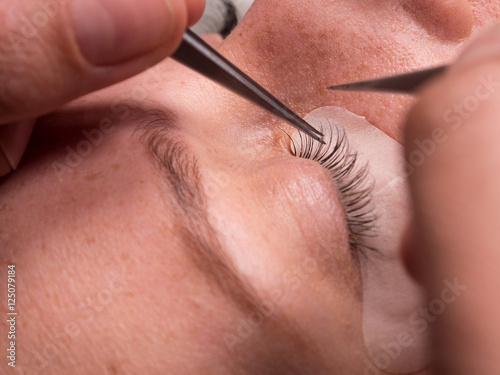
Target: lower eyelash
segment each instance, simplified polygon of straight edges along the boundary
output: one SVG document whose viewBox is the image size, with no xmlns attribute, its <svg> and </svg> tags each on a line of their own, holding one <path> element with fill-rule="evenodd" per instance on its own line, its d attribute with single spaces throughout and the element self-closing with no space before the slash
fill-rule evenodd
<svg viewBox="0 0 500 375">
<path fill-rule="evenodd" d="M 341 201 L 344 207 L 349 233 L 349 243 L 353 256 L 357 259 L 358 254 L 366 255 L 366 251 L 379 251 L 375 248 L 364 244 L 364 239 L 376 236 L 375 224 L 376 220 L 371 201 L 371 196 L 373 189 L 373 181 L 370 176 L 368 164 L 360 164 L 356 153 L 352 151 L 344 130 L 336 126 L 331 125 L 332 131 L 326 132 L 324 140 L 326 144 L 322 145 L 306 135 L 299 133 L 300 141 L 299 146 L 292 138 L 292 152 L 294 156 L 315 161 L 327 169 L 337 187 Z"/>
</svg>

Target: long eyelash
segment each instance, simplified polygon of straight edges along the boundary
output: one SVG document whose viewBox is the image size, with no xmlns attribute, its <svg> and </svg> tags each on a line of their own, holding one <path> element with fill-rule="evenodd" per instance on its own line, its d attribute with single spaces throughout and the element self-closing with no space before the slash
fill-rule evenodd
<svg viewBox="0 0 500 375">
<path fill-rule="evenodd" d="M 375 227 L 376 217 L 373 210 L 371 199 L 373 188 L 373 182 L 370 176 L 368 164 L 360 164 L 356 153 L 352 151 L 344 130 L 334 125 L 332 130 L 324 140 L 327 145 L 322 145 L 300 132 L 300 142 L 298 146 L 292 138 L 292 152 L 294 156 L 316 161 L 326 168 L 336 185 L 345 211 L 349 234 L 349 243 L 353 256 L 360 254 L 366 256 L 366 250 L 380 252 L 376 249 L 363 243 L 363 239 L 375 237 L 376 233 Z"/>
</svg>

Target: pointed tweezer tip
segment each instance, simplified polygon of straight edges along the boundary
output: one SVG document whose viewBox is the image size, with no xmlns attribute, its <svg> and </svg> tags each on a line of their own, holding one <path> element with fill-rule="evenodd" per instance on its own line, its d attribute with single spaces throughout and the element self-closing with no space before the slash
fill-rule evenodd
<svg viewBox="0 0 500 375">
<path fill-rule="evenodd" d="M 319 142 L 324 145 L 325 144 L 326 144 L 323 140 L 324 134 L 318 131 L 315 132 L 318 134 L 313 133 L 311 130 L 307 129 L 301 128 L 302 132 L 303 130 L 304 132 L 315 140 Z"/>
<path fill-rule="evenodd" d="M 316 129 L 308 123 L 303 119 L 299 117 L 300 121 L 297 123 L 295 123 L 295 126 L 302 131 L 317 141 L 323 144 L 326 144 L 323 140 L 324 134 L 320 131 Z"/>
<path fill-rule="evenodd" d="M 322 136 L 318 136 L 314 137 L 315 140 L 324 145 L 326 145 L 325 141 L 323 139 L 324 135 L 320 135 Z"/>
<path fill-rule="evenodd" d="M 327 87 L 327 90 L 340 91 L 348 91 L 352 90 L 352 85 L 348 84 L 344 84 L 340 85 Z"/>
</svg>

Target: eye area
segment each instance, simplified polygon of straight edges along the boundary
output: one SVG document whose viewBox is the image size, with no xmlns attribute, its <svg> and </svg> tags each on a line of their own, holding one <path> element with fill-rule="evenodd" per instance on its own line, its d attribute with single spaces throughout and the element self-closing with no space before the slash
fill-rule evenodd
<svg viewBox="0 0 500 375">
<path fill-rule="evenodd" d="M 374 186 L 374 182 L 370 173 L 368 164 L 361 163 L 358 159 L 357 154 L 350 145 L 345 130 L 337 125 L 328 122 L 317 127 L 325 134 L 324 140 L 326 144 L 321 144 L 304 134 L 297 132 L 290 136 L 292 154 L 297 157 L 314 161 L 326 168 L 338 191 L 340 199 L 345 211 L 345 218 L 349 233 L 349 244 L 353 257 L 357 260 L 359 255 L 366 256 L 367 251 L 379 251 L 374 247 L 367 245 L 365 239 L 376 237 L 376 217 L 371 197 Z"/>
</svg>

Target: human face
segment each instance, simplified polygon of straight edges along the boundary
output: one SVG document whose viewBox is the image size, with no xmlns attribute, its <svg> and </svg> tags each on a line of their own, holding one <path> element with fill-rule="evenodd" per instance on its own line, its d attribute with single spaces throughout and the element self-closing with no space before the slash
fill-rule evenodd
<svg viewBox="0 0 500 375">
<path fill-rule="evenodd" d="M 318 163 L 291 155 L 302 150 L 299 135 L 292 128 L 170 60 L 137 77 L 74 102 L 62 110 L 40 120 L 22 167 L 0 184 L 0 232 L 2 267 L 15 262 L 17 270 L 19 323 L 18 369 L 58 374 L 117 373 L 177 374 L 206 373 L 362 374 L 375 372 L 381 343 L 391 345 L 406 328 L 405 323 L 418 306 L 418 289 L 406 278 L 398 256 L 408 213 L 400 146 L 403 119 L 413 99 L 394 95 L 327 92 L 327 86 L 450 62 L 471 34 L 500 17 L 500 5 L 493 1 L 354 1 L 258 0 L 244 20 L 219 50 L 301 115 L 316 125 L 337 124 L 345 133 L 352 151 L 359 153 L 358 168 L 368 163 L 373 189 L 369 196 L 375 217 L 367 227 L 376 237 L 354 236 L 360 227 L 349 226 L 347 208 L 357 204 L 338 188 L 343 184 Z M 422 372 L 427 363 L 424 340 L 418 340 L 388 362 L 388 369 L 408 373 Z M 410 367 L 403 366 L 407 358 L 416 359 Z M 362 218 L 370 218 L 370 210 L 361 210 Z"/>
</svg>

